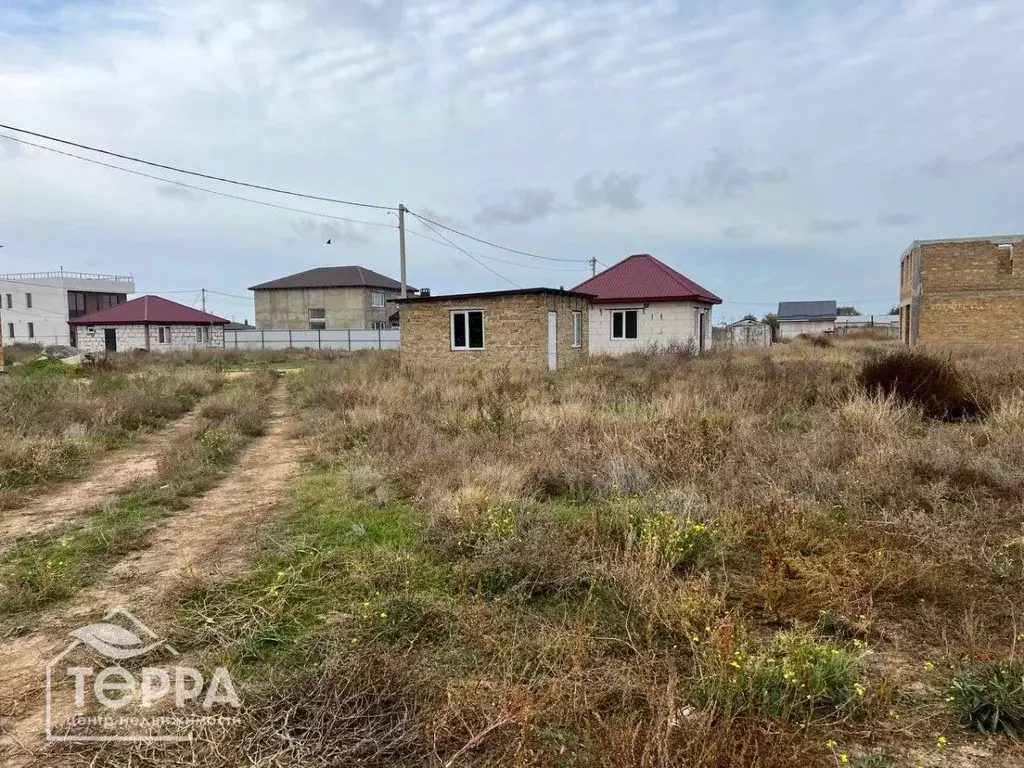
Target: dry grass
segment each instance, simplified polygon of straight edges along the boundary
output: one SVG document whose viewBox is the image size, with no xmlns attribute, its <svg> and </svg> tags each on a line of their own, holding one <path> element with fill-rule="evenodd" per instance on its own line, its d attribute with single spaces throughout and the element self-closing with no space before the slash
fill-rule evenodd
<svg viewBox="0 0 1024 768">
<path fill-rule="evenodd" d="M 203 369 L 161 369 L 150 367 L 131 374 L 71 369 L 62 371 L 51 369 L 13 368 L 10 374 L 0 377 L 0 509 L 18 502 L 24 492 L 75 477 L 104 450 L 124 443 L 140 431 L 158 426 L 185 413 L 200 400 L 220 388 L 223 379 L 216 371 Z"/>
<path fill-rule="evenodd" d="M 109 764 L 545 766 L 833 766 L 846 754 L 851 764 L 886 765 L 883 753 L 939 761 L 941 751 L 980 738 L 957 725 L 959 715 L 945 697 L 973 660 L 1014 662 L 1024 581 L 1023 360 L 981 352 L 959 353 L 954 362 L 991 406 L 980 420 L 953 424 L 929 419 L 916 401 L 864 390 L 860 373 L 881 351 L 878 342 L 836 340 L 827 348 L 799 342 L 769 351 L 728 351 L 698 358 L 676 353 L 632 356 L 554 375 L 527 375 L 506 369 L 464 378 L 445 371 L 406 371 L 393 354 L 374 355 L 310 367 L 294 382 L 315 469 L 302 484 L 291 517 L 262 547 L 251 573 L 233 581 L 193 584 L 184 601 L 177 647 L 226 661 L 241 682 L 246 711 L 242 728 L 205 735 L 187 749 L 105 750 Z M 1008 738 L 988 736 L 991 764 L 1016 765 L 1023 759 Z"/>
</svg>

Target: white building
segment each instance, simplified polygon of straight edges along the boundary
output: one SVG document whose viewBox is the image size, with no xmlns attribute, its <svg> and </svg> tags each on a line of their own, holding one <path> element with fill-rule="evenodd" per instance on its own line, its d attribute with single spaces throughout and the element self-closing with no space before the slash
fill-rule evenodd
<svg viewBox="0 0 1024 768">
<path fill-rule="evenodd" d="M 80 316 L 124 303 L 135 290 L 133 278 L 129 276 L 80 273 L 60 271 L 53 272 L 24 273 L 0 275 L 0 319 L 3 344 L 8 345 L 15 342 L 75 346 L 74 330 L 68 321 Z"/>
<path fill-rule="evenodd" d="M 778 325 L 777 340 L 790 340 L 802 335 L 815 335 L 834 332 L 836 327 L 837 307 L 837 301 L 798 301 L 796 302 L 779 302 L 777 315 Z"/>
<path fill-rule="evenodd" d="M 675 345 L 692 346 L 695 351 L 702 352 L 711 347 L 712 307 L 723 302 L 720 298 L 649 254 L 634 254 L 577 286 L 572 290 L 592 295 L 589 323 L 590 353 L 618 355 L 627 352 Z"/>
<path fill-rule="evenodd" d="M 772 333 L 771 326 L 766 323 L 748 318 L 725 326 L 721 333 L 724 342 L 735 347 L 770 347 L 772 343 Z"/>
<path fill-rule="evenodd" d="M 230 321 L 157 296 L 144 296 L 122 304 L 70 320 L 77 332 L 78 347 L 82 352 L 95 353 L 140 349 L 151 351 L 163 351 L 209 347 L 224 347 L 224 326 Z"/>
</svg>

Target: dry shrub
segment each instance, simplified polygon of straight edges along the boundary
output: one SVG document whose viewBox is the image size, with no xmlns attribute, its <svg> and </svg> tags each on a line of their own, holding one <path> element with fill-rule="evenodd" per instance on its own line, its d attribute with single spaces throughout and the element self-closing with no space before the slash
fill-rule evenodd
<svg viewBox="0 0 1024 768">
<path fill-rule="evenodd" d="M 927 418 L 944 421 L 963 421 L 981 417 L 985 405 L 965 376 L 960 372 L 952 361 L 914 350 L 900 349 L 888 353 L 866 363 L 861 370 L 858 381 L 868 396 L 893 397 L 903 402 L 919 407 Z"/>
</svg>

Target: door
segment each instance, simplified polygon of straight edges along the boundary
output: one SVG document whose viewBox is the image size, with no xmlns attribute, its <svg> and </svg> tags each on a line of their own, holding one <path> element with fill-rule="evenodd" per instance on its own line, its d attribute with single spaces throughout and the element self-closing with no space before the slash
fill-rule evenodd
<svg viewBox="0 0 1024 768">
<path fill-rule="evenodd" d="M 116 329 L 110 328 L 104 330 L 104 335 L 105 349 L 108 351 L 116 351 L 117 347 L 116 342 Z"/>
<path fill-rule="evenodd" d="M 557 312 L 549 311 L 548 314 L 548 366 L 549 370 L 555 370 L 557 366 Z"/>
<path fill-rule="evenodd" d="M 699 335 L 698 342 L 698 351 L 702 354 L 705 350 L 705 330 L 706 316 L 703 312 L 699 313 L 698 330 Z"/>
</svg>

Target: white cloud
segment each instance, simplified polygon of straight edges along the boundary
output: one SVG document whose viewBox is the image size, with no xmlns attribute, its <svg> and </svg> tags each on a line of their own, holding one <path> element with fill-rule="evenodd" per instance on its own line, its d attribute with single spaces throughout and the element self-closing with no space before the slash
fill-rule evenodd
<svg viewBox="0 0 1024 768">
<path fill-rule="evenodd" d="M 420 205 L 470 224 L 491 215 L 487 237 L 527 250 L 608 262 L 633 251 L 653 251 L 699 279 L 720 279 L 724 298 L 770 302 L 797 278 L 814 295 L 853 291 L 877 297 L 896 294 L 894 263 L 909 238 L 1019 230 L 1021 99 L 1023 17 L 1015 0 L 975 4 L 945 0 L 773 3 L 766 0 L 713 5 L 661 0 L 435 0 L 156 0 L 127 4 L 57 1 L 5 5 L 0 11 L 0 76 L 3 121 L 210 172 L 338 197 Z M 392 232 L 323 222 L 297 238 L 294 215 L 201 195 L 185 203 L 155 183 L 0 142 L 0 223 L 11 268 L 42 268 L 86 258 L 109 271 L 136 271 L 141 287 L 209 287 L 237 293 L 255 271 L 284 273 L 332 259 L 397 271 Z M 438 290 L 501 286 L 501 281 L 443 247 L 418 239 L 410 245 L 410 279 Z M 325 225 L 339 232 L 342 248 L 314 249 Z M 496 264 L 519 283 L 536 283 L 544 274 Z M 297 206 L 364 219 L 357 210 L 314 204 Z"/>
</svg>

